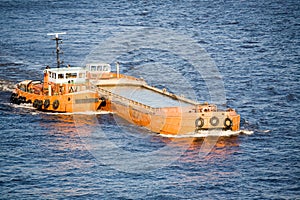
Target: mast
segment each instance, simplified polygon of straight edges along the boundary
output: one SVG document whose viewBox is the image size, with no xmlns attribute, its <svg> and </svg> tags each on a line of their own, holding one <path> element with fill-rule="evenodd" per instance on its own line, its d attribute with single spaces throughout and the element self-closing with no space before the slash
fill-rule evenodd
<svg viewBox="0 0 300 200">
<path fill-rule="evenodd" d="M 59 33 L 49 33 L 46 35 L 55 35 L 55 38 L 51 39 L 56 41 L 56 52 L 57 68 L 61 67 L 60 66 L 60 65 L 62 62 L 60 61 L 59 54 L 63 53 L 61 52 L 60 51 L 59 44 L 63 43 L 62 42 L 62 39 L 58 37 L 60 36 L 58 35 L 66 34 L 66 32 L 63 32 Z"/>
</svg>

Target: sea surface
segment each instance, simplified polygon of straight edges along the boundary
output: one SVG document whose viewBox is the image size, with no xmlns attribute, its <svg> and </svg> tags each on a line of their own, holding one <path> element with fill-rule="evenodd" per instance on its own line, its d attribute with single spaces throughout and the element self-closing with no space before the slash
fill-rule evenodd
<svg viewBox="0 0 300 200">
<path fill-rule="evenodd" d="M 97 0 L 86 1 L 64 0 L 0 0 L 0 73 L 0 199 L 300 199 L 300 133 L 299 129 L 300 91 L 300 4 L 297 0 L 234 1 L 160 0 L 155 1 Z M 143 77 L 150 85 L 186 96 L 194 100 L 214 103 L 217 97 L 222 97 L 220 107 L 233 107 L 241 116 L 241 129 L 254 133 L 219 137 L 179 139 L 166 138 L 130 124 L 111 113 L 91 113 L 61 114 L 38 112 L 27 106 L 15 106 L 8 102 L 14 86 L 17 82 L 28 79 L 40 80 L 45 66 L 55 67 L 55 43 L 47 33 L 64 32 L 61 58 L 65 65 L 80 66 L 90 61 L 91 56 L 114 65 L 119 60 L 122 73 Z M 198 57 L 205 61 L 203 66 L 194 62 Z M 213 84 L 221 86 L 214 90 Z"/>
</svg>

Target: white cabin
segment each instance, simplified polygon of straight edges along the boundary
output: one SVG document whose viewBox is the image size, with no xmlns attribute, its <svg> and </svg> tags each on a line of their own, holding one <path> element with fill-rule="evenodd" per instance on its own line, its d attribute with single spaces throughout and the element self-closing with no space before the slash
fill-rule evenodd
<svg viewBox="0 0 300 200">
<path fill-rule="evenodd" d="M 46 69 L 46 73 L 48 73 L 49 81 L 50 82 L 57 84 L 64 84 L 68 83 L 77 84 L 85 83 L 86 79 L 86 70 L 80 67 L 71 67 L 69 68 L 60 68 Z"/>
</svg>

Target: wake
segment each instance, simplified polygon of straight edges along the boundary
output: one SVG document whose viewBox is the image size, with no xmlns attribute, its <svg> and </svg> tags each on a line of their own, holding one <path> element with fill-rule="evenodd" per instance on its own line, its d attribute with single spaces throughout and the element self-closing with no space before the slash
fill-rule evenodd
<svg viewBox="0 0 300 200">
<path fill-rule="evenodd" d="M 43 113 L 41 114 L 54 115 L 91 115 L 108 114 L 113 112 L 105 111 L 93 111 L 75 112 L 68 112 L 66 113 L 54 112 L 40 111 L 33 107 L 32 104 L 26 104 L 28 103 L 17 105 L 18 104 L 9 103 L 5 103 L 3 104 L 8 105 L 15 108 L 23 108 L 28 109 L 33 111 L 32 114 Z"/>
<path fill-rule="evenodd" d="M 51 115 L 95 115 L 108 114 L 112 112 L 106 111 L 85 111 L 83 112 L 71 112 L 65 113 L 49 112 L 43 112 L 43 113 Z"/>
<path fill-rule="evenodd" d="M 7 92 L 7 91 L 9 92 L 13 92 L 13 91 L 15 87 L 15 83 L 14 83 L 11 81 L 4 80 L 0 80 L 0 91 Z"/>
<path fill-rule="evenodd" d="M 199 131 L 191 133 L 177 135 L 163 134 L 159 134 L 160 136 L 170 138 L 197 138 L 214 137 L 227 137 L 240 135 L 244 134 L 245 135 L 251 135 L 255 132 L 254 131 L 248 130 L 230 131 L 230 130 L 225 131 L 217 130 L 213 130 L 207 131 L 209 130 L 202 130 L 204 131 Z"/>
</svg>

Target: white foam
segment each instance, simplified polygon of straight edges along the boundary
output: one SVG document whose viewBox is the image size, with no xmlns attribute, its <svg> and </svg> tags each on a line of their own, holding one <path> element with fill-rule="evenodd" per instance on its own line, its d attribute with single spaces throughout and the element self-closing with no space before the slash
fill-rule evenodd
<svg viewBox="0 0 300 200">
<path fill-rule="evenodd" d="M 211 136 L 220 137 L 226 137 L 243 134 L 250 135 L 254 133 L 255 132 L 247 130 L 231 131 L 219 131 L 211 130 L 213 131 L 202 130 L 204 131 L 200 131 L 191 133 L 177 135 L 165 134 L 159 134 L 160 136 L 170 138 L 202 138 Z"/>
<path fill-rule="evenodd" d="M 240 134 L 251 135 L 255 132 L 254 131 L 246 130 L 241 130 Z"/>
<path fill-rule="evenodd" d="M 31 105 L 33 104 L 19 104 L 21 105 L 10 103 L 5 103 L 3 104 L 7 105 L 17 108 L 23 108 L 32 109 L 36 109 Z"/>
<path fill-rule="evenodd" d="M 48 112 L 47 111 L 43 112 L 44 114 L 55 115 L 90 115 L 107 114 L 111 113 L 113 112 L 105 111 L 92 111 L 76 112 L 61 113 L 59 112 Z M 20 105 L 9 103 L 5 103 L 3 104 L 7 105 L 17 108 L 24 108 L 28 109 L 35 110 L 38 112 L 42 112 L 40 111 L 38 110 L 31 105 L 33 104 L 20 104 Z"/>
<path fill-rule="evenodd" d="M 262 133 L 267 133 L 271 132 L 271 130 L 257 130 Z"/>
<path fill-rule="evenodd" d="M 45 112 L 45 114 L 54 115 L 95 115 L 104 114 L 108 114 L 112 112 L 106 111 L 85 111 L 83 112 L 70 112 L 66 113 L 50 112 Z"/>
<path fill-rule="evenodd" d="M 15 88 L 15 84 L 13 82 L 4 80 L 0 80 L 0 91 L 4 91 L 13 92 L 14 88 Z"/>
</svg>

